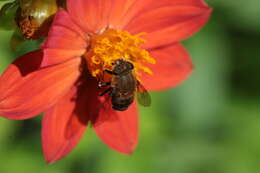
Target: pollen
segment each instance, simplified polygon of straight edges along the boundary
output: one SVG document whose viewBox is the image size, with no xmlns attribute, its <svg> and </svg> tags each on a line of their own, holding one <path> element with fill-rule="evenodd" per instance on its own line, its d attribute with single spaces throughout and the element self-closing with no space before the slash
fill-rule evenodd
<svg viewBox="0 0 260 173">
<path fill-rule="evenodd" d="M 152 70 L 142 64 L 147 63 L 154 64 L 156 63 L 155 59 L 150 56 L 148 51 L 141 48 L 141 45 L 147 41 L 139 37 L 146 33 L 140 33 L 132 36 L 129 32 L 109 29 L 100 34 L 95 34 L 91 36 L 89 49 L 84 57 L 87 59 L 89 71 L 90 71 L 93 77 L 102 78 L 104 70 L 112 70 L 114 62 L 118 59 L 124 59 L 130 62 L 134 65 L 134 71 L 137 77 L 140 75 L 140 70 L 148 74 L 152 75 Z"/>
</svg>

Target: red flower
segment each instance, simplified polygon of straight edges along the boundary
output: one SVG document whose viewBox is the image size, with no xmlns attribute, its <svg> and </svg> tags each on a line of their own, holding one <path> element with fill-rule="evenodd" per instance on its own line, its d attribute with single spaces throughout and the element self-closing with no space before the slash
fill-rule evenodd
<svg viewBox="0 0 260 173">
<path fill-rule="evenodd" d="M 3 117 L 16 120 L 31 118 L 44 111 L 42 127 L 42 139 L 44 156 L 48 163 L 54 162 L 68 154 L 76 145 L 85 131 L 87 125 L 90 121 L 101 140 L 114 150 L 127 154 L 131 153 L 135 149 L 138 138 L 138 115 L 135 101 L 126 111 L 121 112 L 113 110 L 110 102 L 106 102 L 106 97 L 99 97 L 98 82 L 104 80 L 104 69 L 112 69 L 112 64 L 116 59 L 123 58 L 131 62 L 135 68 L 134 73 L 142 84 L 150 91 L 166 89 L 176 86 L 187 78 L 193 69 L 188 53 L 179 42 L 196 32 L 206 23 L 210 15 L 211 9 L 201 0 L 76 0 L 67 0 L 67 11 L 60 10 L 56 15 L 47 39 L 42 46 L 42 50 L 31 52 L 21 57 L 8 67 L 0 79 L 0 113 Z"/>
</svg>

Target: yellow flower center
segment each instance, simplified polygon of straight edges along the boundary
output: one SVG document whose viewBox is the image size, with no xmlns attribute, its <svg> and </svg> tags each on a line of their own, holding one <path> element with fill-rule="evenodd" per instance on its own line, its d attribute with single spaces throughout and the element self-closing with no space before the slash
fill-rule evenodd
<svg viewBox="0 0 260 173">
<path fill-rule="evenodd" d="M 90 45 L 89 49 L 85 55 L 88 63 L 88 68 L 91 74 L 95 77 L 102 81 L 104 73 L 103 75 L 105 69 L 109 70 L 113 70 L 113 64 L 116 60 L 121 59 L 126 60 L 130 62 L 134 65 L 134 71 L 138 79 L 139 74 L 138 71 L 140 70 L 146 73 L 151 75 L 152 71 L 147 67 L 144 66 L 143 63 L 147 63 L 154 64 L 156 63 L 154 59 L 150 57 L 149 52 L 139 47 L 147 41 L 139 37 L 145 33 L 140 33 L 136 35 L 132 35 L 126 31 L 121 31 L 108 29 L 100 34 L 95 34 L 91 36 L 90 41 Z"/>
</svg>

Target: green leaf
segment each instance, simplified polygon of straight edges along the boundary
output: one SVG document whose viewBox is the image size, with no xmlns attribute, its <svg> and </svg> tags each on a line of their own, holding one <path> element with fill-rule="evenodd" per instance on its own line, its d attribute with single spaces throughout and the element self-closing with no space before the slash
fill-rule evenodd
<svg viewBox="0 0 260 173">
<path fill-rule="evenodd" d="M 0 13 L 0 29 L 7 30 L 11 30 L 15 28 L 16 26 L 15 19 L 16 11 L 18 7 L 18 2 L 16 1 L 11 3 L 7 3 L 1 8 Z"/>
</svg>

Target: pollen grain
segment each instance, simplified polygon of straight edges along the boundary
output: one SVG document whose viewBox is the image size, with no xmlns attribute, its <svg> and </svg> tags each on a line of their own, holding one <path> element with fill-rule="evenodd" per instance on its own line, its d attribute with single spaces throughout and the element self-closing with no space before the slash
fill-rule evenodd
<svg viewBox="0 0 260 173">
<path fill-rule="evenodd" d="M 139 37 L 146 33 L 140 33 L 135 35 L 131 35 L 128 31 L 121 31 L 109 29 L 100 34 L 96 34 L 91 36 L 90 46 L 84 57 L 87 59 L 89 71 L 91 72 L 92 76 L 99 78 L 103 75 L 103 71 L 106 69 L 108 70 L 112 70 L 113 64 L 116 60 L 122 58 L 132 63 L 135 68 L 135 72 L 138 78 L 139 70 L 151 75 L 152 71 L 147 67 L 144 66 L 143 63 L 155 64 L 157 62 L 149 54 L 149 52 L 139 47 L 147 41 Z"/>
</svg>

